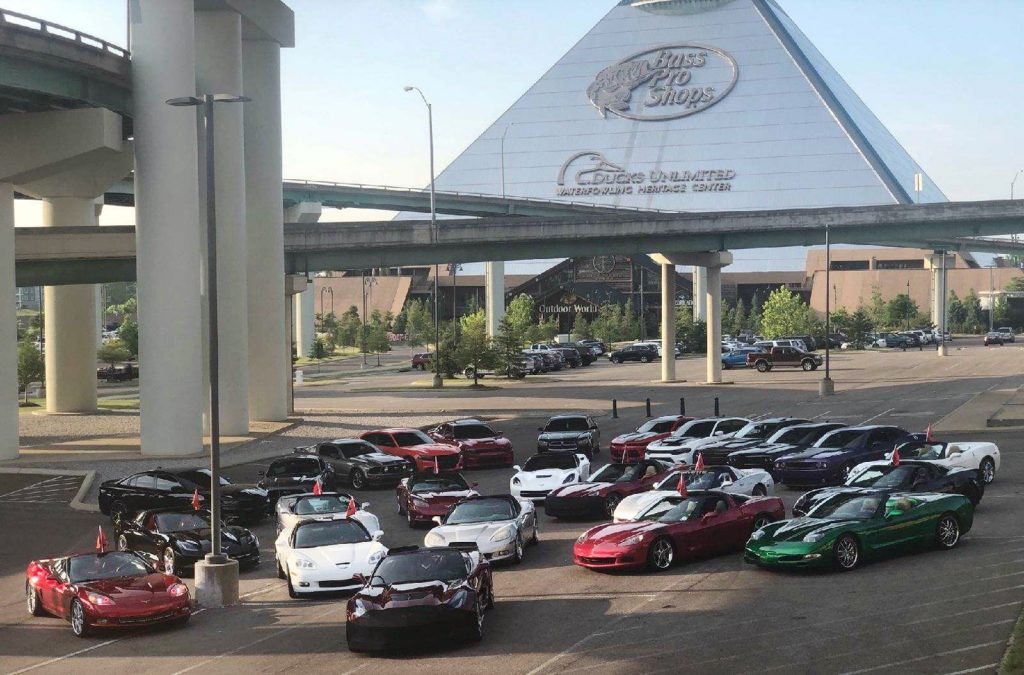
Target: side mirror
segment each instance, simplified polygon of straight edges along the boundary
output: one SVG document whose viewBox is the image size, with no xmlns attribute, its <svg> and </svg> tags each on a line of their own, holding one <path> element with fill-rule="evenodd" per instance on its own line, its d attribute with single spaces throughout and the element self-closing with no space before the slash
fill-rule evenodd
<svg viewBox="0 0 1024 675">
<path fill-rule="evenodd" d="M 721 487 L 724 487 L 730 485 L 734 482 L 731 478 L 726 477 L 722 480 Z"/>
<path fill-rule="evenodd" d="M 544 428 L 542 427 L 538 427 L 538 431 L 543 432 L 544 430 Z"/>
<path fill-rule="evenodd" d="M 520 466 L 521 465 L 515 465 L 512 467 L 514 471 L 519 472 L 523 471 L 522 470 Z"/>
<path fill-rule="evenodd" d="M 385 533 L 381 530 L 377 530 L 372 533 L 372 537 L 374 541 L 379 541 L 383 538 L 384 534 Z"/>
<path fill-rule="evenodd" d="M 431 520 L 438 525 L 442 525 L 443 521 L 441 516 L 433 516 Z"/>
<path fill-rule="evenodd" d="M 724 435 L 724 431 L 718 430 L 714 432 L 713 431 L 713 436 L 719 436 Z"/>
<path fill-rule="evenodd" d="M 360 510 L 365 510 L 369 508 L 370 504 L 369 502 L 364 502 L 359 505 Z"/>
</svg>

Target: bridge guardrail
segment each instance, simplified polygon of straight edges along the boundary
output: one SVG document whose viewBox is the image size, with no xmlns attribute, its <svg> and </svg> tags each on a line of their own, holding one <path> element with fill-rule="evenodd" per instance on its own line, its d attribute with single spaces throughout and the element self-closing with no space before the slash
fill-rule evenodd
<svg viewBox="0 0 1024 675">
<path fill-rule="evenodd" d="M 124 48 L 78 30 L 48 21 L 27 15 L 0 8 L 0 27 L 9 24 L 20 28 L 38 31 L 46 35 L 70 41 L 108 53 L 126 59 L 130 58 L 130 52 Z"/>
</svg>

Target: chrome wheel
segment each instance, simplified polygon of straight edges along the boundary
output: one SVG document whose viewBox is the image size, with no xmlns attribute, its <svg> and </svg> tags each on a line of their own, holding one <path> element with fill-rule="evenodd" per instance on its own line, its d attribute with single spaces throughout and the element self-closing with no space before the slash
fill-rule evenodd
<svg viewBox="0 0 1024 675">
<path fill-rule="evenodd" d="M 766 515 L 761 515 L 756 518 L 754 522 L 753 527 L 755 531 L 760 529 L 764 527 L 772 522 L 772 518 Z"/>
<path fill-rule="evenodd" d="M 649 554 L 649 560 L 652 568 L 659 570 L 667 570 L 671 565 L 674 558 L 674 550 L 671 542 L 667 539 L 662 538 L 655 541 L 651 546 Z"/>
<path fill-rule="evenodd" d="M 521 535 L 517 535 L 514 546 L 514 562 L 517 563 L 522 562 L 524 549 Z"/>
<path fill-rule="evenodd" d="M 77 599 L 73 601 L 71 609 L 71 626 L 73 633 L 77 636 L 81 637 L 85 635 L 87 629 L 84 614 L 84 610 L 81 603 Z"/>
<path fill-rule="evenodd" d="M 351 478 L 351 482 L 354 489 L 363 489 L 366 484 L 366 476 L 362 471 L 357 469 L 358 470 L 353 471 Z"/>
<path fill-rule="evenodd" d="M 166 547 L 163 553 L 162 559 L 164 567 L 164 571 L 168 574 L 176 574 L 175 563 L 175 555 L 173 550 L 169 547 Z"/>
<path fill-rule="evenodd" d="M 613 493 L 606 498 L 606 510 L 609 517 L 613 516 L 615 510 L 618 505 L 621 501 L 622 497 L 620 495 Z"/>
<path fill-rule="evenodd" d="M 859 547 L 855 539 L 850 535 L 844 535 L 836 542 L 835 549 L 835 558 L 837 563 L 842 570 L 851 570 L 856 567 L 859 560 Z"/>
<path fill-rule="evenodd" d="M 474 641 L 482 640 L 484 629 L 484 614 L 485 616 L 483 600 L 479 597 L 478 598 L 475 607 L 476 620 L 475 629 L 472 637 Z"/>
<path fill-rule="evenodd" d="M 991 483 L 994 481 L 995 473 L 995 468 L 994 461 L 989 458 L 985 458 L 982 462 L 980 468 L 983 480 L 986 485 Z"/>
<path fill-rule="evenodd" d="M 119 551 L 128 551 L 128 546 L 127 539 L 125 535 L 119 535 L 117 542 L 117 546 Z"/>
<path fill-rule="evenodd" d="M 26 607 L 29 614 L 33 616 L 40 616 L 44 614 L 40 602 L 38 593 L 34 587 L 27 583 L 26 584 Z"/>
<path fill-rule="evenodd" d="M 128 511 L 126 505 L 122 502 L 118 501 L 111 505 L 110 514 L 111 522 L 116 525 L 120 523 L 127 518 Z"/>
<path fill-rule="evenodd" d="M 941 518 L 937 528 L 937 539 L 940 547 L 948 549 L 953 548 L 959 540 L 960 532 L 958 521 L 952 514 L 946 514 Z"/>
</svg>

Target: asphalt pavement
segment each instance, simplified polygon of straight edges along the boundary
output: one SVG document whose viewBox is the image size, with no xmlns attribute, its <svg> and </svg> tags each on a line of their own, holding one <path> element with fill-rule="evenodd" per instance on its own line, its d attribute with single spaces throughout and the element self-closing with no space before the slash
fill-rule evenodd
<svg viewBox="0 0 1024 675">
<path fill-rule="evenodd" d="M 72 511 L 60 502 L 9 502 L 3 498 L 51 477 L 0 476 L 0 672 L 273 672 L 306 668 L 340 673 L 387 672 L 450 673 L 453 669 L 516 673 L 590 672 L 783 673 L 993 673 L 1024 601 L 1024 530 L 1020 529 L 1024 439 L 1018 431 L 979 431 L 943 435 L 950 440 L 994 440 L 1002 450 L 1004 464 L 977 511 L 974 528 L 952 552 L 928 551 L 867 564 L 852 573 L 776 573 L 743 564 L 739 553 L 679 564 L 666 573 L 600 574 L 571 565 L 572 541 L 593 522 L 557 522 L 541 514 L 541 545 L 528 549 L 523 564 L 495 570 L 496 608 L 486 617 L 484 642 L 400 656 L 354 656 L 344 646 L 344 595 L 293 601 L 275 575 L 272 552 L 274 524 L 270 519 L 257 527 L 264 560 L 258 569 L 242 574 L 243 605 L 200 612 L 186 628 L 103 634 L 79 640 L 60 619 L 28 617 L 23 607 L 24 567 L 30 558 L 90 549 L 103 516 Z M 1024 361 L 1017 350 L 986 350 L 971 346 L 940 362 L 932 352 L 837 355 L 833 372 L 840 394 L 827 400 L 816 397 L 819 373 L 728 371 L 735 384 L 719 387 L 652 385 L 658 364 L 613 366 L 606 363 L 487 391 L 422 392 L 410 389 L 416 374 L 380 375 L 377 392 L 353 391 L 354 385 L 323 386 L 299 395 L 308 407 L 345 411 L 374 406 L 374 399 L 387 400 L 393 425 L 435 409 L 437 422 L 465 414 L 468 399 L 513 440 L 520 463 L 533 453 L 537 425 L 549 412 L 576 408 L 599 413 L 604 460 L 610 438 L 643 422 L 643 399 L 651 396 L 655 415 L 676 412 L 684 395 L 689 414 L 709 414 L 717 394 L 723 415 L 793 414 L 821 420 L 888 423 L 920 432 L 983 391 L 1023 384 Z M 393 490 L 370 490 L 356 493 L 381 520 L 387 546 L 421 543 L 426 529 L 411 530 L 397 513 Z M 321 413 L 291 434 L 260 442 L 281 450 L 352 430 L 345 415 Z M 486 492 L 507 492 L 511 469 L 466 472 Z M 266 459 L 226 470 L 234 481 L 254 481 Z M 696 380 L 700 363 L 680 361 L 680 370 Z M 610 399 L 620 399 L 620 419 L 610 417 Z M 779 490 L 789 508 L 800 492 Z"/>
</svg>

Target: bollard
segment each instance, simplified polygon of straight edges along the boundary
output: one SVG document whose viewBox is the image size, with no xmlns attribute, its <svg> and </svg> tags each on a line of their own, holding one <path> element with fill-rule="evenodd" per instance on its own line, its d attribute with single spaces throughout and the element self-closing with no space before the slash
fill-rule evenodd
<svg viewBox="0 0 1024 675">
<path fill-rule="evenodd" d="M 646 409 L 646 417 L 650 418 L 652 416 L 651 413 L 651 402 L 650 398 L 647 398 L 646 401 L 645 405 Z"/>
<path fill-rule="evenodd" d="M 617 400 L 613 398 L 612 403 L 612 417 L 614 418 L 618 418 L 617 404 Z"/>
<path fill-rule="evenodd" d="M 680 397 L 680 406 L 679 410 L 680 410 L 679 414 L 684 417 L 686 413 L 685 403 L 685 399 L 684 397 Z"/>
<path fill-rule="evenodd" d="M 719 398 L 717 395 L 715 398 L 714 396 L 714 416 L 717 416 L 716 417 L 720 415 L 720 411 Z"/>
</svg>

